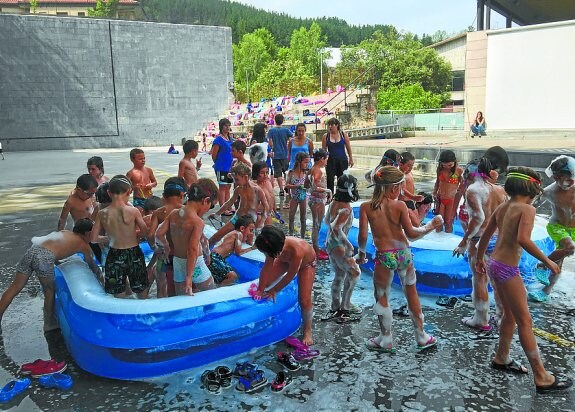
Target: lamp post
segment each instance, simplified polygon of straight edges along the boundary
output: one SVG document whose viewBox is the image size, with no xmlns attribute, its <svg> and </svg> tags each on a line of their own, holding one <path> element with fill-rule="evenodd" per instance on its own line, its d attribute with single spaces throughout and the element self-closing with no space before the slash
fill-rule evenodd
<svg viewBox="0 0 575 412">
<path fill-rule="evenodd" d="M 248 71 L 246 68 L 245 72 L 246 70 L 246 87 L 247 101 L 251 100 L 249 98 L 249 82 Z"/>
<path fill-rule="evenodd" d="M 320 94 L 323 94 L 323 52 L 322 54 L 323 49 L 320 49 Z"/>
</svg>

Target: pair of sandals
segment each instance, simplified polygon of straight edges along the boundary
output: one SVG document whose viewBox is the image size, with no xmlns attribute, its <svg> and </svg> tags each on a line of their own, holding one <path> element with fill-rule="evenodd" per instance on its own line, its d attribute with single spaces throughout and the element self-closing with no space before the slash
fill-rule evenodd
<svg viewBox="0 0 575 412">
<path fill-rule="evenodd" d="M 568 378 L 560 378 L 556 376 L 554 382 L 548 385 L 536 385 L 536 392 L 540 394 L 550 393 L 552 392 L 564 390 L 569 388 L 573 385 L 573 381 Z M 508 364 L 501 364 L 491 361 L 491 368 L 497 370 L 515 374 L 528 374 L 528 369 L 515 360 L 511 360 Z"/>
<path fill-rule="evenodd" d="M 204 388 L 210 393 L 215 394 L 219 394 L 222 388 L 227 388 L 231 387 L 232 383 L 232 372 L 228 367 L 224 366 L 219 366 L 214 370 L 205 370 L 201 376 L 201 381 Z"/>
<path fill-rule="evenodd" d="M 268 381 L 264 374 L 264 370 L 257 369 L 257 364 L 252 364 L 248 362 L 244 362 L 243 364 L 237 364 L 234 373 L 238 378 L 239 382 L 236 386 L 236 390 L 242 392 L 248 393 L 252 393 L 256 391 L 266 385 Z"/>
</svg>

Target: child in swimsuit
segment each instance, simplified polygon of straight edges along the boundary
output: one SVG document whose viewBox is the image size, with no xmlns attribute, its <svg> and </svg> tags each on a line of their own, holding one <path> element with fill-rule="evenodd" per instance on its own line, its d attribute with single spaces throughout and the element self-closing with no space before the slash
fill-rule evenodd
<svg viewBox="0 0 575 412">
<path fill-rule="evenodd" d="M 253 164 L 251 177 L 254 182 L 262 189 L 267 201 L 270 212 L 266 217 L 263 205 L 260 205 L 257 211 L 257 219 L 255 223 L 256 227 L 260 228 L 264 226 L 273 224 L 272 216 L 277 214 L 276 208 L 275 197 L 273 189 L 273 178 L 270 178 L 269 173 L 269 166 L 264 162 L 257 162 Z"/>
<path fill-rule="evenodd" d="M 143 234 L 147 233 L 147 227 L 138 209 L 128 204 L 132 186 L 126 175 L 116 175 L 109 182 L 109 193 L 112 200 L 111 204 L 97 214 L 92 232 L 92 242 L 98 241 L 101 227 L 104 230 L 110 241 L 110 246 L 105 263 L 105 292 L 123 298 L 127 296 L 126 278 L 128 279 L 131 291 L 136 292 L 138 298 L 144 299 L 148 297 L 148 283 L 145 259 L 136 234 L 136 228 Z"/>
<path fill-rule="evenodd" d="M 326 239 L 326 248 L 334 273 L 334 277 L 331 287 L 331 309 L 325 319 L 329 319 L 338 317 L 349 318 L 352 313 L 361 313 L 360 309 L 351 304 L 351 296 L 360 274 L 360 269 L 354 257 L 354 249 L 348 238 L 348 234 L 353 222 L 353 213 L 350 203 L 359 200 L 359 195 L 357 189 L 357 179 L 345 172 L 337 181 L 336 192 L 325 216 L 325 222 L 329 227 Z M 343 295 L 341 290 L 343 284 Z"/>
<path fill-rule="evenodd" d="M 498 292 L 504 308 L 499 330 L 499 339 L 496 353 L 491 362 L 491 368 L 517 373 L 528 373 L 528 370 L 517 361 L 512 360 L 509 355 L 512 339 L 517 325 L 521 345 L 531 366 L 537 392 L 546 392 L 566 389 L 572 385 L 572 381 L 555 376 L 546 371 L 540 356 L 536 340 L 532 328 L 532 321 L 528 308 L 526 290 L 518 269 L 518 265 L 522 251 L 526 251 L 539 260 L 555 274 L 560 273 L 560 268 L 540 251 L 530 238 L 534 223 L 535 209 L 531 204 L 534 198 L 542 192 L 540 175 L 529 168 L 517 167 L 509 171 L 505 185 L 505 190 L 510 197 L 509 201 L 502 204 L 494 211 L 484 231 L 478 246 L 476 268 L 477 272 L 487 274 Z M 496 230 L 500 231 L 494 251 L 487 262 L 483 259 L 490 238 Z"/>
<path fill-rule="evenodd" d="M 328 153 L 323 149 L 319 149 L 314 152 L 314 164 L 309 172 L 308 179 L 305 186 L 309 186 L 310 190 L 309 199 L 309 206 L 311 211 L 313 224 L 312 227 L 312 244 L 316 253 L 318 260 L 328 260 L 328 254 L 319 248 L 318 241 L 320 227 L 325 213 L 325 205 L 331 198 L 332 193 L 327 187 L 327 181 L 324 169 L 328 160 Z"/>
<path fill-rule="evenodd" d="M 295 237 L 287 236 L 279 229 L 273 226 L 265 226 L 255 241 L 255 246 L 267 257 L 260 273 L 258 289 L 253 299 L 272 299 L 275 303 L 275 296 L 298 275 L 298 296 L 304 327 L 302 342 L 306 345 L 313 345 L 312 329 L 313 309 L 312 292 L 317 262 L 314 250 L 306 241 Z"/>
<path fill-rule="evenodd" d="M 104 183 L 109 181 L 108 177 L 104 175 L 104 168 L 103 159 L 98 156 L 94 156 L 89 158 L 87 162 L 87 169 L 89 174 L 95 178 L 98 183 L 98 187 Z"/>
<path fill-rule="evenodd" d="M 294 168 L 288 172 L 287 183 L 285 187 L 291 191 L 291 195 L 289 213 L 289 233 L 292 237 L 294 233 L 294 224 L 295 216 L 298 206 L 300 210 L 300 237 L 304 239 L 306 231 L 306 218 L 307 196 L 307 192 L 304 185 L 307 178 L 307 168 L 310 160 L 308 152 L 297 152 Z"/>
<path fill-rule="evenodd" d="M 173 272 L 176 295 L 192 295 L 195 290 L 203 291 L 215 288 L 214 280 L 204 260 L 201 243 L 205 224 L 201 217 L 213 207 L 218 195 L 218 189 L 214 182 L 209 179 L 201 178 L 198 182 L 191 185 L 187 193 L 187 203 L 181 208 L 173 210 L 159 227 L 156 232 L 156 239 L 161 245 L 164 250 L 164 259 L 168 259 L 173 253 Z M 173 250 L 167 240 L 166 235 L 169 231 L 172 242 Z"/>
<path fill-rule="evenodd" d="M 406 204 L 398 199 L 405 177 L 403 172 L 392 166 L 377 167 L 373 175 L 375 187 L 372 200 L 361 205 L 360 211 L 358 245 L 359 251 L 357 259 L 360 264 L 365 261 L 369 225 L 376 250 L 374 274 L 374 291 L 376 299 L 374 310 L 379 319 L 380 335 L 370 339 L 365 343 L 370 350 L 386 352 L 393 352 L 392 323 L 392 313 L 389 302 L 393 273 L 397 271 L 403 287 L 414 328 L 418 349 L 422 350 L 434 346 L 438 340 L 424 331 L 423 316 L 416 288 L 416 276 L 412 257 L 407 238 L 414 239 L 420 238 L 443 224 L 442 216 L 436 216 L 424 226 L 414 227 L 411 222 Z"/>
<path fill-rule="evenodd" d="M 158 185 L 152 169 L 146 166 L 145 167 L 146 160 L 144 150 L 137 148 L 135 148 L 130 151 L 130 159 L 133 164 L 133 168 L 127 172 L 126 176 L 131 181 L 133 189 L 133 205 L 142 213 L 145 200 L 153 195 L 152 189 Z"/>
<path fill-rule="evenodd" d="M 463 169 L 457 165 L 457 161 L 454 152 L 450 150 L 444 150 L 440 155 L 438 160 L 437 175 L 437 179 L 434 186 L 433 195 L 436 200 L 436 207 L 437 213 L 443 217 L 445 224 L 445 232 L 450 234 L 453 230 L 453 223 L 455 216 L 457 205 L 453 204 L 457 193 L 463 193 L 463 178 L 462 180 Z"/>
<path fill-rule="evenodd" d="M 551 239 L 555 242 L 556 250 L 549 255 L 549 259 L 556 262 L 561 268 L 565 257 L 573 255 L 575 250 L 575 158 L 562 155 L 553 160 L 550 165 L 546 170 L 546 174 L 554 179 L 554 183 L 546 187 L 541 198 L 542 201 L 548 201 L 552 209 L 552 213 L 547 228 L 548 233 Z M 558 279 L 558 275 L 552 275 L 548 279 L 548 284 L 541 290 L 529 293 L 528 296 L 531 301 L 542 302 L 546 302 L 554 286 Z"/>
</svg>

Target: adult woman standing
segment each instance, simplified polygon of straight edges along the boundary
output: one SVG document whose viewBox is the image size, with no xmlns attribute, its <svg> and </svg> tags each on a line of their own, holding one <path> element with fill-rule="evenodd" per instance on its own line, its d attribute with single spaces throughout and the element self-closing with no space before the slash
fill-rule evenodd
<svg viewBox="0 0 575 412">
<path fill-rule="evenodd" d="M 471 137 L 473 138 L 476 136 L 485 136 L 486 132 L 485 119 L 482 112 L 478 111 L 474 122 L 471 126 L 471 130 L 472 134 Z"/>
<path fill-rule="evenodd" d="M 297 153 L 302 152 L 308 153 L 310 158 L 313 158 L 313 152 L 314 150 L 313 143 L 306 135 L 306 126 L 303 122 L 296 125 L 295 136 L 289 140 L 287 148 L 289 165 L 288 170 L 294 170 L 295 160 Z"/>
<path fill-rule="evenodd" d="M 214 168 L 218 185 L 218 202 L 221 207 L 230 197 L 230 189 L 233 179 L 228 176 L 231 168 L 232 160 L 231 149 L 232 137 L 230 133 L 231 122 L 226 118 L 224 118 L 219 120 L 219 135 L 213 140 L 211 155 L 214 162 Z M 228 216 L 232 214 L 234 212 L 226 212 L 222 214 Z"/>
<path fill-rule="evenodd" d="M 348 167 L 353 167 L 353 160 L 350 142 L 349 138 L 346 132 L 341 131 L 340 123 L 337 118 L 332 118 L 327 121 L 328 132 L 322 137 L 322 148 L 328 151 L 329 155 L 328 161 L 326 167 L 327 186 L 333 193 L 334 189 L 334 182 L 335 176 L 339 178 Z"/>
</svg>

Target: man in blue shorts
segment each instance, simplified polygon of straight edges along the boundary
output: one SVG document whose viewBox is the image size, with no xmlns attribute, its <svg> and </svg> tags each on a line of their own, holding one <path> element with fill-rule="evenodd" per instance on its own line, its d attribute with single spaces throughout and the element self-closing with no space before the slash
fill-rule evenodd
<svg viewBox="0 0 575 412">
<path fill-rule="evenodd" d="M 269 145 L 273 154 L 273 162 L 274 178 L 277 178 L 278 184 L 280 191 L 280 196 L 284 196 L 284 175 L 288 168 L 289 163 L 287 159 L 287 145 L 289 138 L 293 137 L 292 131 L 282 126 L 285 117 L 281 114 L 277 114 L 274 119 L 276 126 L 269 130 L 268 135 Z"/>
</svg>

